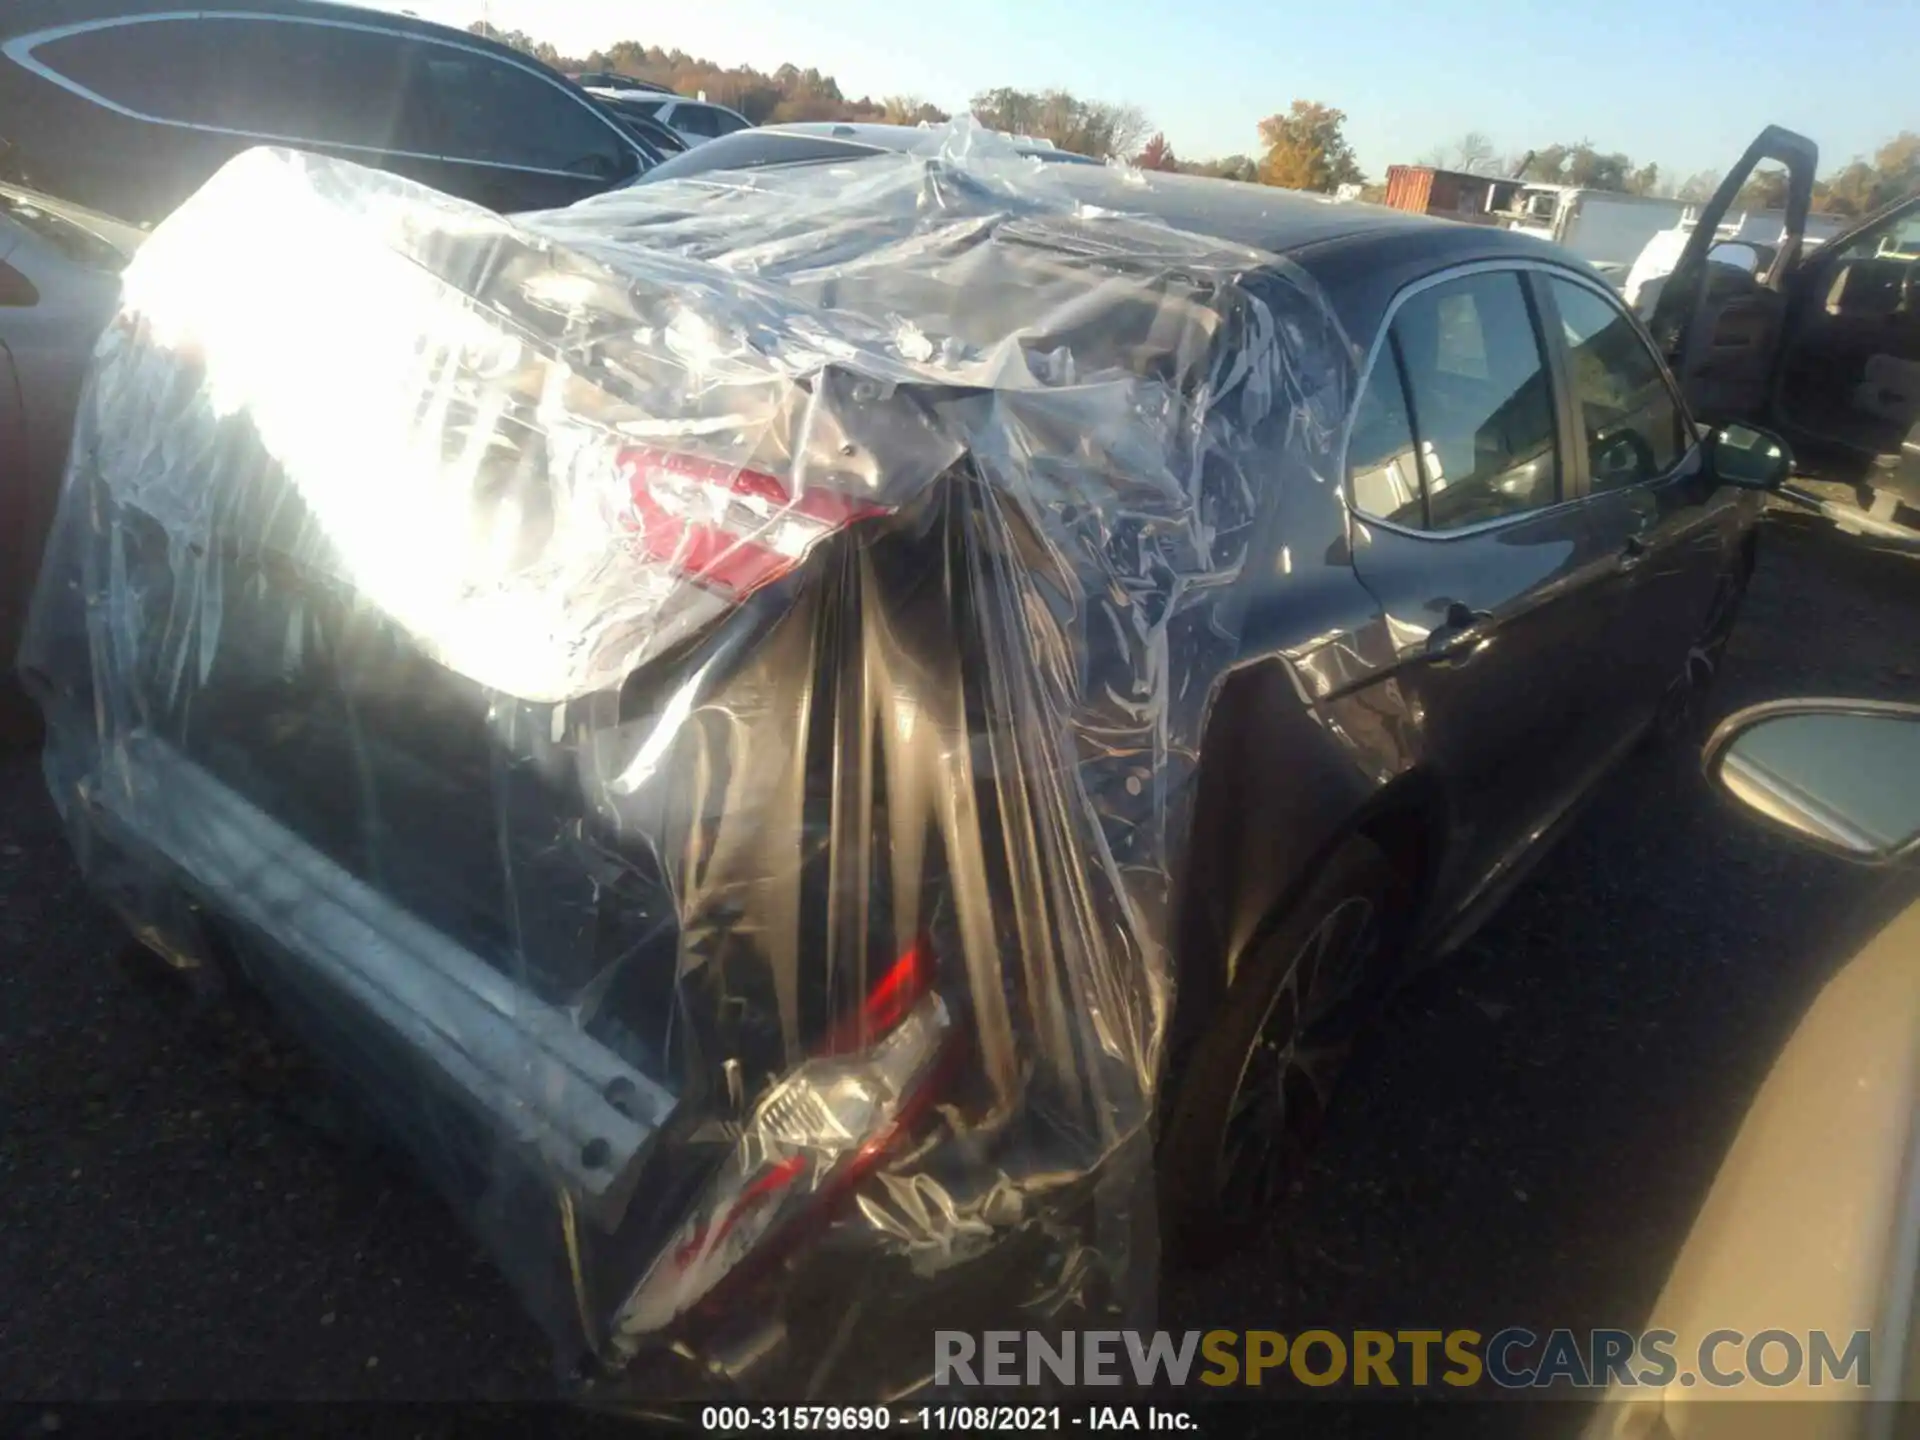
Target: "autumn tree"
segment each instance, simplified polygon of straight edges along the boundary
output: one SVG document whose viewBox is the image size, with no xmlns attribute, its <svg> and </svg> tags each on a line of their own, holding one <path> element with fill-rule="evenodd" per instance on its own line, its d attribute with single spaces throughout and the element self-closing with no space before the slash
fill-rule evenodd
<svg viewBox="0 0 1920 1440">
<path fill-rule="evenodd" d="M 1364 183 L 1365 177 L 1343 132 L 1345 113 L 1316 101 L 1295 100 L 1286 114 L 1275 114 L 1260 122 L 1258 132 L 1265 150 L 1258 167 L 1261 182 L 1284 188 L 1331 192 L 1343 183 Z"/>
<path fill-rule="evenodd" d="M 948 118 L 945 112 L 916 99 L 895 96 L 883 101 L 845 96 L 833 76 L 787 64 L 770 75 L 749 66 L 724 67 L 707 59 L 626 39 L 577 59 L 550 59 L 551 47 L 527 50 L 562 68 L 581 71 L 608 71 L 660 84 L 684 96 L 704 93 L 709 100 L 734 108 L 755 124 L 789 121 L 884 121 L 915 124 L 923 120 L 938 122 Z"/>
<path fill-rule="evenodd" d="M 1133 159 L 1132 164 L 1139 169 L 1161 171 L 1178 171 L 1180 165 L 1170 145 L 1162 132 L 1156 132 Z"/>
<path fill-rule="evenodd" d="M 1785 210 L 1789 192 L 1789 172 L 1783 167 L 1757 168 L 1737 193 L 1733 207 L 1735 211 L 1754 210 Z"/>
<path fill-rule="evenodd" d="M 1692 203 L 1703 203 L 1711 198 L 1718 188 L 1723 177 L 1720 172 L 1708 170 L 1694 173 L 1676 188 L 1676 198 Z"/>
<path fill-rule="evenodd" d="M 1145 115 L 1136 107 L 1082 99 L 1060 89 L 1032 93 L 1001 86 L 975 95 L 970 103 L 971 114 L 983 125 L 998 131 L 1048 140 L 1063 149 L 1101 159 L 1134 153 L 1149 131 Z"/>
<path fill-rule="evenodd" d="M 1184 173 L 1248 183 L 1257 183 L 1259 179 L 1259 167 L 1256 161 L 1247 156 L 1236 154 L 1211 160 L 1196 162 L 1177 162 L 1179 169 Z"/>
<path fill-rule="evenodd" d="M 561 63 L 561 58 L 555 47 L 545 41 L 537 41 L 520 30 L 504 30 L 490 25 L 485 21 L 476 21 L 468 26 L 468 33 L 506 45 L 548 65 L 558 67 Z"/>
<path fill-rule="evenodd" d="M 881 103 L 885 123 L 913 126 L 923 122 L 932 123 L 942 122 L 949 118 L 945 112 L 915 96 L 887 96 Z"/>
<path fill-rule="evenodd" d="M 1871 162 L 1857 158 L 1815 187 L 1815 207 L 1829 212 L 1852 217 L 1861 217 L 1920 189 L 1920 135 L 1910 131 L 1899 134 L 1880 148 Z"/>
</svg>

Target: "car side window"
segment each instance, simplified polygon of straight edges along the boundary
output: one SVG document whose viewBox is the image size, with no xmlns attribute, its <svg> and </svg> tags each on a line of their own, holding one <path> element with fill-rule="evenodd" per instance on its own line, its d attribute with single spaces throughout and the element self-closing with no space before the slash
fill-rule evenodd
<svg viewBox="0 0 1920 1440">
<path fill-rule="evenodd" d="M 716 138 L 721 132 L 718 123 L 718 112 L 711 107 L 697 103 L 677 105 L 670 121 L 678 129 L 686 133 L 707 138 Z"/>
<path fill-rule="evenodd" d="M 72 83 L 116 105 L 148 117 L 189 123 L 220 124 L 214 113 L 227 90 L 230 68 L 207 39 L 198 19 L 181 18 L 112 24 L 62 37 L 34 46 L 33 58 Z"/>
<path fill-rule="evenodd" d="M 723 136 L 748 127 L 750 122 L 736 113 L 716 107 L 713 112 L 716 136 Z"/>
<path fill-rule="evenodd" d="M 1550 282 L 1567 347 L 1571 384 L 1581 413 L 1592 491 L 1622 488 L 1667 475 L 1685 453 L 1684 414 L 1649 345 L 1643 341 L 1625 311 L 1589 288 L 1555 278 Z"/>
<path fill-rule="evenodd" d="M 1562 494 L 1553 395 L 1531 306 L 1518 271 L 1489 271 L 1452 279 L 1413 294 L 1397 311 L 1389 333 L 1404 374 L 1411 425 L 1425 493 L 1427 528 L 1439 532 L 1484 523 L 1554 504 Z"/>
<path fill-rule="evenodd" d="M 1356 406 L 1347 457 L 1349 490 L 1356 508 L 1365 514 L 1415 528 L 1425 526 L 1425 503 L 1416 456 L 1417 450 L 1395 346 L 1390 341 L 1379 353 Z"/>
<path fill-rule="evenodd" d="M 226 17 L 194 21 L 196 43 L 223 59 L 225 77 L 218 87 L 204 92 L 200 100 L 215 109 L 214 123 L 252 135 L 384 150 L 396 148 L 396 129 L 405 103 L 410 42 L 390 32 L 281 20 Z"/>
<path fill-rule="evenodd" d="M 612 125 L 587 104 L 538 75 L 483 52 L 434 42 L 417 44 L 418 59 L 409 91 L 405 128 L 407 148 L 427 154 L 609 179 L 623 179 L 637 172 L 637 158 Z"/>
</svg>

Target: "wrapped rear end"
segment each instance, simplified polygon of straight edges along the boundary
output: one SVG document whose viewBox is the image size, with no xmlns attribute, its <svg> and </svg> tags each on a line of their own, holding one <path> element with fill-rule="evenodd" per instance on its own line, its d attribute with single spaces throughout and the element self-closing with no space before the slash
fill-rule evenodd
<svg viewBox="0 0 1920 1440">
<path fill-rule="evenodd" d="M 99 350 L 23 663 L 51 724 L 46 769 L 84 866 L 147 941 L 182 965 L 230 963 L 271 995 L 395 1128 L 483 1236 L 570 1358 L 648 1393 L 715 1382 L 846 1397 L 897 1393 L 925 1375 L 940 1328 L 1146 1315 L 1154 1263 L 1148 1163 L 1160 1046 L 1174 992 L 1167 938 L 1193 762 L 1212 689 L 1236 656 L 1234 585 L 1287 473 L 1311 474 L 1338 422 L 1344 354 L 1312 286 L 1271 256 L 1082 207 L 1029 162 L 896 157 L 715 185 L 655 185 L 511 223 L 381 173 L 260 150 L 237 159 L 155 234 L 127 276 L 125 309 Z"/>
</svg>

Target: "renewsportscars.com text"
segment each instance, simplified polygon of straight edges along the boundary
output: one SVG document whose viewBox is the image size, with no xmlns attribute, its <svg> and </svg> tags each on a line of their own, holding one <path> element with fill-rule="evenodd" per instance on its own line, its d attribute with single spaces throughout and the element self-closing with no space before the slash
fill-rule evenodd
<svg viewBox="0 0 1920 1440">
<path fill-rule="evenodd" d="M 1688 1352 L 1673 1331 L 1536 1329 L 1512 1326 L 1489 1334 L 1467 1329 L 1253 1331 L 1070 1331 L 1055 1335 L 1021 1331 L 935 1332 L 935 1385 L 1014 1387 L 1026 1385 L 1413 1388 L 1587 1389 L 1701 1384 L 1720 1389 L 1798 1385 L 1868 1389 L 1872 1383 L 1870 1333 L 1712 1330 Z"/>
</svg>

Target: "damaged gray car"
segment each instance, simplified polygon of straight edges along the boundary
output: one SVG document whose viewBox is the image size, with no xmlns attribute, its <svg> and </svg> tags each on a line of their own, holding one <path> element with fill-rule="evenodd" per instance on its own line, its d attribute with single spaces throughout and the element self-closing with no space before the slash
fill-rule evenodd
<svg viewBox="0 0 1920 1440">
<path fill-rule="evenodd" d="M 1653 728 L 1679 725 L 1735 620 L 1762 500 L 1791 463 L 1780 441 L 1746 425 L 1703 434 L 1646 334 L 1590 268 L 1528 237 L 1247 185 L 1037 161 L 963 125 L 932 154 L 883 154 L 649 184 L 512 221 L 399 178 L 325 158 L 259 149 L 234 160 L 141 247 L 90 376 L 23 662 L 48 724 L 46 775 L 87 875 L 167 961 L 262 989 L 412 1149 L 544 1321 L 570 1374 L 624 1392 L 897 1397 L 924 1381 L 941 1328 L 1147 1323 L 1160 1251 L 1202 1256 L 1272 1215 L 1372 1002 L 1412 965 L 1455 947 L 1523 876 L 1615 761 Z"/>
</svg>

